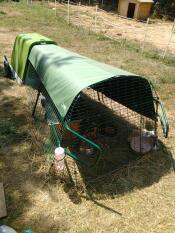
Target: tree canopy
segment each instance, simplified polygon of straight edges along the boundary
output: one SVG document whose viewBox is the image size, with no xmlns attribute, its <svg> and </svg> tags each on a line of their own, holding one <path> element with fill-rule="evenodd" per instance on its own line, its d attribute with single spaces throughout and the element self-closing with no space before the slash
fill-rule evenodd
<svg viewBox="0 0 175 233">
<path fill-rule="evenodd" d="M 158 14 L 167 15 L 173 17 L 175 17 L 175 0 L 155 0 L 155 6 L 154 8 L 156 13 Z"/>
</svg>

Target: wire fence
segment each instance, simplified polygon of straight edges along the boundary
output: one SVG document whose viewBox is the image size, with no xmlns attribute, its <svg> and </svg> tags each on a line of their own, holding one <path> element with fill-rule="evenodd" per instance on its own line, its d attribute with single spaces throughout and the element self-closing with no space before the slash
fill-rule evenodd
<svg viewBox="0 0 175 233">
<path fill-rule="evenodd" d="M 139 21 L 120 16 L 116 13 L 110 12 L 105 11 L 97 5 L 93 6 L 82 5 L 80 1 L 78 3 L 68 0 L 66 1 L 62 0 L 61 3 L 55 0 L 54 2 L 48 2 L 48 6 L 54 9 L 55 16 L 59 15 L 60 13 L 59 9 L 62 9 L 64 12 L 64 16 L 69 24 L 71 23 L 77 26 L 82 27 L 86 29 L 103 35 L 114 40 L 121 40 L 126 41 L 126 40 L 135 42 L 139 43 L 140 52 L 144 52 L 145 49 L 156 51 L 159 55 L 164 58 L 168 56 L 172 56 L 175 55 L 175 22 L 167 22 L 159 21 L 148 18 L 147 21 Z M 26 2 L 29 4 L 29 0 Z M 32 4 L 32 0 L 30 2 Z"/>
</svg>

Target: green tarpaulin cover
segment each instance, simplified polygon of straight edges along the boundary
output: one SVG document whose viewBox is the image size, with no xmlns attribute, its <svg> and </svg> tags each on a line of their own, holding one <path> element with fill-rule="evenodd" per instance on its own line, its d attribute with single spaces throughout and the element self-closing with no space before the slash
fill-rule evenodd
<svg viewBox="0 0 175 233">
<path fill-rule="evenodd" d="M 122 76 L 130 78 L 131 77 L 138 77 L 135 75 L 120 69 L 115 68 L 111 66 L 101 63 L 95 61 L 57 46 L 55 45 L 38 45 L 33 47 L 28 58 L 39 76 L 40 79 L 61 115 L 64 118 L 69 109 L 70 106 L 77 95 L 85 88 L 91 85 L 113 77 L 117 78 Z"/>
<path fill-rule="evenodd" d="M 11 64 L 13 68 L 17 74 L 20 78 L 22 80 L 24 79 L 27 66 L 27 61 L 30 51 L 34 45 L 43 44 L 56 44 L 54 41 L 46 37 L 36 33 L 28 33 L 26 34 L 19 34 L 16 38 L 15 43 L 13 49 L 11 60 Z"/>
</svg>

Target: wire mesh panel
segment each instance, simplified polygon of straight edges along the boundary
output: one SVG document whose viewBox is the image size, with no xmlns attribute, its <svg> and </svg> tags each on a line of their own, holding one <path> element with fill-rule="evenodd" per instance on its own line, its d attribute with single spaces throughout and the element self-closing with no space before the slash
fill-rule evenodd
<svg viewBox="0 0 175 233">
<path fill-rule="evenodd" d="M 82 135 L 93 141 L 102 148 L 102 157 L 109 166 L 105 166 L 106 173 L 109 170 L 125 164 L 131 160 L 137 158 L 141 155 L 152 150 L 156 143 L 157 138 L 156 134 L 156 116 L 154 108 L 153 98 L 148 95 L 151 91 L 149 85 L 147 89 L 143 89 L 142 82 L 139 86 L 138 78 L 129 83 L 127 80 L 121 81 L 116 80 L 106 81 L 92 86 L 83 91 L 74 102 L 67 115 L 67 121 L 69 121 L 69 126 L 75 128 Z M 87 160 L 92 159 L 97 152 L 94 148 L 82 141 L 72 137 L 72 144 L 69 145 L 70 150 Z"/>
<path fill-rule="evenodd" d="M 41 154 L 43 154 L 46 158 L 49 163 L 52 164 L 54 160 L 54 152 L 55 148 L 59 146 L 59 142 L 55 137 L 52 130 L 51 129 L 52 124 L 58 124 L 59 120 L 55 113 L 54 108 L 53 108 L 48 96 L 45 92 L 44 88 L 40 87 L 39 91 L 29 87 L 27 88 L 28 98 L 28 105 L 30 106 L 31 110 L 31 114 L 30 119 L 32 119 L 33 129 L 33 133 L 34 141 L 38 146 Z M 61 133 L 60 135 L 61 128 L 56 128 L 56 134 L 59 135 L 60 140 L 61 138 Z"/>
<path fill-rule="evenodd" d="M 136 76 L 131 78 L 126 77 L 114 78 L 93 85 L 81 91 L 74 100 L 64 120 L 60 115 L 59 111 L 55 106 L 47 91 L 32 67 L 28 75 L 35 77 L 34 85 L 37 89 L 28 88 L 29 106 L 32 106 L 31 112 L 33 117 L 33 123 L 36 130 L 35 134 L 36 140 L 39 144 L 45 157 L 52 163 L 54 159 L 54 152 L 55 148 L 61 146 L 65 148 L 67 152 L 82 163 L 78 163 L 81 172 L 87 177 L 94 177 L 105 173 L 127 164 L 130 160 L 139 158 L 142 155 L 152 150 L 156 144 L 157 138 L 156 132 L 157 121 L 151 88 L 147 80 L 141 78 Z M 92 165 L 96 163 L 101 153 L 101 159 L 96 167 L 92 168 L 81 165 L 84 164 Z M 33 82 L 30 76 L 30 85 L 32 86 Z M 36 82 L 36 76 L 38 79 Z"/>
</svg>

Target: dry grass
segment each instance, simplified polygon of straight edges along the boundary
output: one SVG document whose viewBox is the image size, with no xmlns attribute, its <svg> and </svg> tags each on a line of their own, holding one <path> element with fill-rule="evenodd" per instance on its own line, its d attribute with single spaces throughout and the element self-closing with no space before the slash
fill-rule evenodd
<svg viewBox="0 0 175 233">
<path fill-rule="evenodd" d="M 98 35 L 86 33 L 85 31 L 69 26 L 60 18 L 55 19 L 53 11 L 41 4 L 35 3 L 32 8 L 28 7 L 21 3 L 0 3 L 0 11 L 9 12 L 7 17 L 0 15 L 0 57 L 5 53 L 10 56 L 15 37 L 20 32 L 37 31 L 54 39 L 61 45 L 72 49 L 83 54 L 137 73 L 149 76 L 151 80 L 155 81 L 159 89 L 159 93 L 166 105 L 171 127 L 169 140 L 163 140 L 164 145 L 161 150 L 152 156 L 145 156 L 142 160 L 132 163 L 127 167 L 104 178 L 96 181 L 88 186 L 85 192 L 73 186 L 69 179 L 49 171 L 48 166 L 32 138 L 31 132 L 32 126 L 26 117 L 31 113 L 26 103 L 26 89 L 4 78 L 1 67 L 0 74 L 0 128 L 1 132 L 0 139 L 0 180 L 4 183 L 7 202 L 8 214 L 7 218 L 0 220 L 0 224 L 7 224 L 12 226 L 19 232 L 24 232 L 25 229 L 30 228 L 36 233 L 55 232 L 78 232 L 84 233 L 91 232 L 101 233 L 112 232 L 136 232 L 140 233 L 155 232 L 166 232 L 171 233 L 175 232 L 175 177 L 173 168 L 175 156 L 174 151 L 175 130 L 174 119 L 175 111 L 173 99 L 175 95 L 175 69 L 172 65 L 141 54 L 131 48 L 122 48 L 115 42 L 105 39 Z"/>
</svg>

